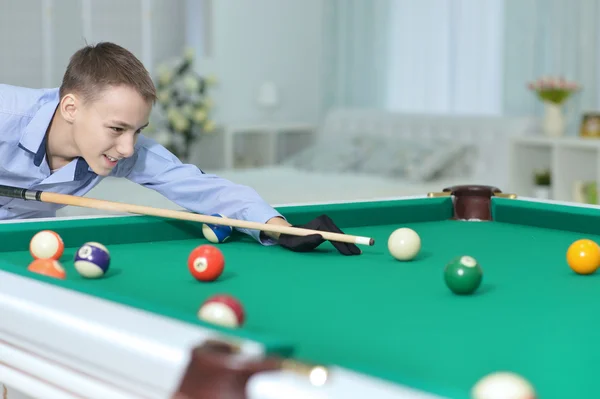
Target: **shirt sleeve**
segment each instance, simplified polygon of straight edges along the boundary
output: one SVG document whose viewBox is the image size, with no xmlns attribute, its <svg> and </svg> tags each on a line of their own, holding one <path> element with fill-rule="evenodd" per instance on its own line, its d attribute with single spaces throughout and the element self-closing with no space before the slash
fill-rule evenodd
<svg viewBox="0 0 600 399">
<path fill-rule="evenodd" d="M 211 214 L 218 213 L 226 217 L 255 222 L 264 223 L 274 217 L 283 217 L 280 213 L 262 199 L 256 191 L 250 187 L 238 184 L 212 174 L 205 173 L 194 165 L 184 164 L 173 154 L 164 147 L 147 137 L 140 135 L 136 144 L 136 150 L 134 156 L 120 161 L 113 173 L 115 177 L 124 177 L 131 181 L 156 191 L 180 206 L 190 211 L 202 214 Z M 264 245 L 273 245 L 275 241 L 260 234 L 258 230 L 235 228 L 239 231 L 249 235 Z"/>
</svg>

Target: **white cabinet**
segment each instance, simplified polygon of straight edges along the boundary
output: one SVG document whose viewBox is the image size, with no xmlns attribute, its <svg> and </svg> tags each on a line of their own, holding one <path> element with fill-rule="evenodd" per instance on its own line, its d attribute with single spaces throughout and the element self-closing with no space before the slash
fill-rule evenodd
<svg viewBox="0 0 600 399">
<path fill-rule="evenodd" d="M 314 126 L 302 124 L 264 124 L 266 125 L 232 126 L 226 127 L 224 131 L 224 165 L 225 169 L 256 167 L 274 165 L 282 161 L 289 155 L 301 149 L 313 139 L 314 133 Z"/>
<path fill-rule="evenodd" d="M 576 192 L 583 183 L 597 183 L 600 179 L 600 139 L 587 139 L 575 137 L 551 139 L 543 137 L 531 137 L 518 137 L 511 140 L 510 147 L 510 182 L 509 191 L 522 196 L 535 196 L 536 187 L 535 182 L 535 172 L 545 169 L 549 170 L 551 178 L 550 193 L 550 199 L 561 201 L 579 201 Z"/>
<path fill-rule="evenodd" d="M 241 169 L 275 165 L 281 162 L 291 155 L 305 148 L 312 143 L 315 137 L 316 126 L 303 123 L 272 123 L 256 125 L 227 125 L 219 128 L 214 134 L 204 136 L 194 144 L 190 162 L 196 165 L 205 171 Z"/>
</svg>

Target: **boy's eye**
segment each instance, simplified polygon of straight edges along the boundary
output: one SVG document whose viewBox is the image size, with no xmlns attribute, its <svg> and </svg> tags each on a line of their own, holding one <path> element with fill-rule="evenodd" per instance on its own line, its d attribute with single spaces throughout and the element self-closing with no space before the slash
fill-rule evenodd
<svg viewBox="0 0 600 399">
<path fill-rule="evenodd" d="M 118 127 L 112 127 L 111 129 L 116 132 L 119 133 L 123 131 L 125 129 Z"/>
</svg>

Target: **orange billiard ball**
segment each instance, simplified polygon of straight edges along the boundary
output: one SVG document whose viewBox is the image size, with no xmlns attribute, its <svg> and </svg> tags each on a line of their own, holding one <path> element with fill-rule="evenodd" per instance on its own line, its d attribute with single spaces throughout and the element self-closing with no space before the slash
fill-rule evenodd
<svg viewBox="0 0 600 399">
<path fill-rule="evenodd" d="M 55 278 L 60 279 L 66 279 L 66 273 L 60 262 L 54 259 L 37 259 L 29 264 L 28 269 L 31 272 Z"/>
<path fill-rule="evenodd" d="M 600 266 L 600 246 L 595 242 L 589 239 L 579 239 L 571 244 L 568 249 L 566 257 L 569 267 L 578 274 L 593 274 Z"/>
<path fill-rule="evenodd" d="M 214 281 L 221 275 L 224 269 L 225 260 L 221 251 L 213 245 L 200 245 L 191 251 L 188 257 L 188 269 L 194 278 L 200 281 Z"/>
<path fill-rule="evenodd" d="M 64 242 L 59 234 L 50 230 L 44 230 L 35 234 L 30 241 L 29 249 L 31 254 L 34 259 L 53 259 L 57 260 L 62 257 L 64 250 Z"/>
</svg>

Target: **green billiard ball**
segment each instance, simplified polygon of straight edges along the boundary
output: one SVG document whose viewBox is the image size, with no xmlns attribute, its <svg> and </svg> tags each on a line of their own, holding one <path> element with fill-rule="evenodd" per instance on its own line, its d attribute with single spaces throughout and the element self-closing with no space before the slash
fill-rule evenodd
<svg viewBox="0 0 600 399">
<path fill-rule="evenodd" d="M 473 257 L 467 256 L 462 256 L 453 260 L 446 265 L 444 272 L 444 277 L 447 287 L 454 293 L 460 295 L 469 295 L 476 291 L 482 280 L 483 272 L 479 264 Z"/>
</svg>

